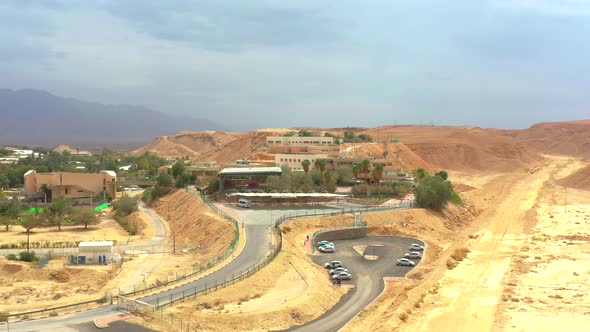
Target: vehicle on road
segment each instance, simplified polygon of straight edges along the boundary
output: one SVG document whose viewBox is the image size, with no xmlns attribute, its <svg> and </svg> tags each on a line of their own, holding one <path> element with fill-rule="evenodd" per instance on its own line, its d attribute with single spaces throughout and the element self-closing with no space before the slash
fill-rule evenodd
<svg viewBox="0 0 590 332">
<path fill-rule="evenodd" d="M 332 275 L 342 272 L 347 272 L 348 274 L 349 270 L 343 267 L 337 267 L 339 268 L 332 269 L 328 272 L 331 276 Z"/>
<path fill-rule="evenodd" d="M 335 251 L 335 250 L 334 246 L 330 246 L 326 245 L 328 246 L 322 246 L 318 248 L 318 251 L 325 253 L 334 253 Z"/>
<path fill-rule="evenodd" d="M 414 243 L 409 246 L 409 250 L 416 251 L 422 251 L 424 250 L 424 246 L 419 245 L 419 244 Z"/>
<path fill-rule="evenodd" d="M 422 254 L 419 252 L 410 252 L 403 255 L 407 258 L 412 259 L 420 259 L 422 258 Z"/>
<path fill-rule="evenodd" d="M 415 262 L 412 261 L 406 258 L 402 258 L 397 260 L 397 265 L 406 266 L 415 266 Z"/>
<path fill-rule="evenodd" d="M 328 245 L 330 246 L 334 246 L 334 243 L 333 242 L 325 241 L 321 241 L 317 243 L 317 247 L 319 247 L 317 248 Z"/>
<path fill-rule="evenodd" d="M 250 206 L 250 201 L 246 199 L 239 199 L 237 203 L 237 207 L 249 208 L 251 205 Z"/>
<path fill-rule="evenodd" d="M 324 267 L 328 269 L 334 269 L 339 267 L 343 267 L 343 265 L 341 261 L 336 260 L 331 262 L 325 263 Z"/>
<path fill-rule="evenodd" d="M 332 280 L 350 280 L 352 279 L 352 275 L 350 273 L 346 272 L 340 272 L 338 273 L 337 273 L 332 276 Z"/>
</svg>

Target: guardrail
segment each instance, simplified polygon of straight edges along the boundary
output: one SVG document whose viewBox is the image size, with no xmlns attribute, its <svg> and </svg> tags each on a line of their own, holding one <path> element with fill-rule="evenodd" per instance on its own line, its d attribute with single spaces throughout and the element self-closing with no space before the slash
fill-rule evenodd
<svg viewBox="0 0 590 332">
<path fill-rule="evenodd" d="M 62 309 L 73 308 L 89 304 L 95 303 L 100 304 L 104 304 L 106 301 L 104 297 L 100 298 L 87 301 L 75 303 L 67 305 L 41 309 L 28 311 L 19 313 L 9 314 L 3 314 L 0 318 L 8 320 L 10 317 L 14 317 L 26 319 L 32 315 L 37 314 L 49 313 L 50 315 L 54 313 L 57 314 L 57 311 Z"/>
</svg>

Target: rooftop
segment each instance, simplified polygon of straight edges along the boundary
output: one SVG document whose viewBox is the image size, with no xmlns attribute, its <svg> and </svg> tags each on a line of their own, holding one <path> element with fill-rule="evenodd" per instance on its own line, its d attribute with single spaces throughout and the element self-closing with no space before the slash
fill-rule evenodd
<svg viewBox="0 0 590 332">
<path fill-rule="evenodd" d="M 79 247 L 92 247 L 109 246 L 113 246 L 113 241 L 85 241 L 79 243 Z"/>
<path fill-rule="evenodd" d="M 278 173 L 282 173 L 282 169 L 279 167 L 255 167 L 243 168 L 236 167 L 232 168 L 225 168 L 219 172 L 219 175 L 240 174 L 257 174 Z"/>
</svg>

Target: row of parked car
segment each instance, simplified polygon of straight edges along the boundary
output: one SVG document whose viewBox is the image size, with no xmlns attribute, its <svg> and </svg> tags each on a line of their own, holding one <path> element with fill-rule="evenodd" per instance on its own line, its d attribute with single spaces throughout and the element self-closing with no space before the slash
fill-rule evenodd
<svg viewBox="0 0 590 332">
<path fill-rule="evenodd" d="M 330 277 L 333 282 L 335 281 L 350 280 L 352 279 L 352 275 L 344 266 L 341 261 L 335 260 L 324 264 L 324 268 L 328 269 L 328 273 Z"/>
<path fill-rule="evenodd" d="M 397 265 L 404 266 L 415 266 L 416 262 L 412 260 L 418 260 L 422 258 L 422 251 L 424 251 L 424 246 L 417 244 L 411 244 L 408 249 L 411 251 L 407 253 L 406 253 L 403 258 L 398 259 L 397 261 Z"/>
</svg>

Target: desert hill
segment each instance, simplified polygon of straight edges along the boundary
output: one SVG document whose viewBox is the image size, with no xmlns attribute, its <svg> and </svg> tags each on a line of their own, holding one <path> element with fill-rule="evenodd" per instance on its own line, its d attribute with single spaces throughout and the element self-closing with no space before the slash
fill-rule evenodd
<svg viewBox="0 0 590 332">
<path fill-rule="evenodd" d="M 590 158 L 590 120 L 580 120 L 580 121 L 540 123 L 532 126 L 526 130 L 512 131 L 506 133 L 525 142 L 542 153 L 558 155 L 566 155 L 586 158 Z"/>
<path fill-rule="evenodd" d="M 164 136 L 158 137 L 148 145 L 132 151 L 130 154 L 137 155 L 147 152 L 163 157 L 168 157 L 187 156 L 191 159 L 197 161 L 215 161 L 223 163 L 240 159 L 247 159 L 253 154 L 262 151 L 266 142 L 266 137 L 276 135 L 276 132 L 256 130 L 244 133 L 236 133 L 217 131 L 193 132 L 180 132 L 174 136 Z"/>
<path fill-rule="evenodd" d="M 344 145 L 353 147 L 350 151 L 345 154 L 348 156 L 365 156 L 377 158 L 384 158 L 393 162 L 393 164 L 405 170 L 411 169 L 422 168 L 432 171 L 437 169 L 437 167 L 425 161 L 402 143 L 375 143 L 371 144 L 364 144 L 355 146 L 351 144 Z"/>
<path fill-rule="evenodd" d="M 557 181 L 558 184 L 566 187 L 579 189 L 586 190 L 590 190 L 590 165 L 587 166 L 568 176 Z"/>
<path fill-rule="evenodd" d="M 506 135 L 501 134 L 498 130 L 475 127 L 420 126 L 384 126 L 367 130 L 359 133 L 369 134 L 378 140 L 390 141 L 395 138 L 405 145 L 426 162 L 440 168 L 461 171 L 508 171 L 519 168 L 525 168 L 542 160 L 541 155 L 519 139 Z"/>
</svg>

